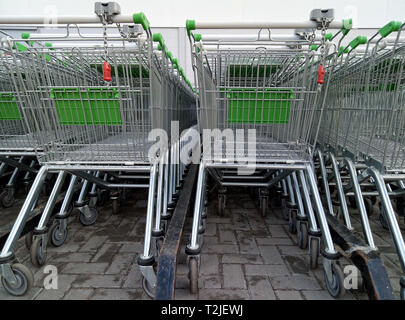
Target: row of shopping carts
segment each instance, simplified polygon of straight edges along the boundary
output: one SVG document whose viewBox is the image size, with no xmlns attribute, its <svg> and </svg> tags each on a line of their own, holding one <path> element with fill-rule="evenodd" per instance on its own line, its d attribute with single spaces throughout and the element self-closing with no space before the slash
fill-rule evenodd
<svg viewBox="0 0 405 320">
<path fill-rule="evenodd" d="M 405 155 L 403 90 L 403 46 L 400 36 L 403 24 L 393 21 L 382 28 L 369 40 L 362 36 L 355 37 L 346 47 L 341 44 L 352 28 L 352 20 L 334 21 L 333 10 L 312 10 L 311 21 L 303 23 L 211 23 L 188 20 L 186 26 L 190 42 L 195 80 L 198 92 L 198 125 L 203 138 L 203 155 L 200 164 L 191 238 L 187 248 L 191 291 L 198 291 L 198 274 L 206 213 L 207 179 L 213 179 L 218 189 L 218 214 L 223 214 L 226 200 L 226 189 L 235 186 L 251 187 L 256 190 L 262 215 L 266 215 L 269 197 L 278 198 L 285 218 L 289 221 L 289 232 L 297 234 L 298 246 L 308 250 L 310 268 L 317 268 L 319 253 L 323 258 L 326 288 L 333 297 L 341 297 L 345 294 L 344 275 L 339 260 L 342 256 L 335 243 L 328 225 L 328 217 L 337 215 L 334 209 L 339 206 L 344 225 L 352 232 L 346 198 L 358 207 L 365 239 L 368 246 L 365 250 L 378 250 L 374 244 L 365 206 L 371 198 L 379 199 L 381 220 L 391 232 L 402 266 L 404 266 L 404 243 L 392 205 L 395 200 L 397 210 L 403 210 Z M 245 35 L 198 34 L 193 31 L 202 29 L 259 29 L 258 35 Z M 273 34 L 273 29 L 295 29 L 293 34 Z M 405 280 L 401 279 L 401 298 L 404 299 Z M 336 33 L 326 33 L 328 29 L 341 29 Z M 337 191 L 332 198 L 330 187 Z"/>
<path fill-rule="evenodd" d="M 74 204 L 79 211 L 80 223 L 90 226 L 96 222 L 98 214 L 97 206 L 103 203 L 108 193 L 112 201 L 113 212 L 117 212 L 123 195 L 128 188 L 148 188 L 144 250 L 139 259 L 145 290 L 151 293 L 155 284 L 153 267 L 171 210 L 173 210 L 186 168 L 187 161 L 180 162 L 180 152 L 186 142 L 185 138 L 196 122 L 194 91 L 177 60 L 168 49 L 161 34 L 152 34 L 148 21 L 143 13 L 126 16 L 121 14 L 117 3 L 96 3 L 94 16 L 72 18 L 68 21 L 59 20 L 59 24 L 66 24 L 66 34 L 24 33 L 20 38 L 2 37 L 0 51 L 1 87 L 1 133 L 0 137 L 1 161 L 7 165 L 22 164 L 24 157 L 29 155 L 40 167 L 35 170 L 35 178 L 0 254 L 2 284 L 11 295 L 24 295 L 33 284 L 33 272 L 15 259 L 14 248 L 26 222 L 36 207 L 46 176 L 55 175 L 54 183 L 36 228 L 26 235 L 26 243 L 30 250 L 32 263 L 37 266 L 45 264 L 48 241 L 55 246 L 63 245 L 67 237 L 67 223 Z M 76 23 L 98 23 L 104 33 L 92 34 L 84 33 Z M 63 191 L 63 201 L 56 211 L 55 202 Z M 171 127 L 174 122 L 180 134 L 173 137 Z M 22 19 L 13 23 L 28 23 Z M 15 165 L 20 171 L 27 168 Z M 69 175 L 70 182 L 64 182 Z"/>
</svg>

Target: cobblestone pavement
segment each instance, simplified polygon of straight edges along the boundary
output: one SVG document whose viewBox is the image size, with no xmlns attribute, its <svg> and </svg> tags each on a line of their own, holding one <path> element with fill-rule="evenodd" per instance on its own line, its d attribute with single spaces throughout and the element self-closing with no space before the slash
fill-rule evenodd
<svg viewBox="0 0 405 320">
<path fill-rule="evenodd" d="M 332 299 L 325 289 L 324 276 L 321 266 L 314 270 L 309 269 L 306 250 L 301 250 L 296 244 L 296 237 L 289 234 L 286 220 L 277 218 L 277 211 L 270 208 L 268 216 L 264 220 L 260 215 L 253 200 L 242 191 L 230 193 L 227 200 L 226 214 L 223 218 L 215 214 L 216 200 L 211 201 L 209 208 L 201 260 L 198 295 L 190 295 L 184 247 L 190 232 L 191 218 L 188 218 L 177 270 L 176 291 L 176 299 L 301 299 Z M 100 210 L 99 220 L 94 226 L 86 227 L 81 226 L 76 216 L 71 218 L 67 242 L 59 248 L 49 246 L 47 263 L 56 266 L 59 274 L 57 290 L 44 290 L 43 282 L 46 275 L 43 268 L 34 268 L 29 259 L 29 254 L 21 238 L 18 243 L 17 257 L 35 273 L 35 285 L 25 297 L 10 297 L 0 285 L 0 299 L 149 299 L 142 289 L 140 272 L 136 260 L 142 249 L 146 207 L 146 192 L 136 191 L 123 205 L 119 214 L 113 216 L 111 204 Z M 380 226 L 375 215 L 372 226 L 377 244 L 384 253 L 383 258 L 394 287 L 398 291 L 400 267 L 389 236 Z M 366 295 L 358 292 L 347 292 L 343 299 L 367 299 Z M 357 219 L 353 219 L 355 226 L 359 223 Z"/>
</svg>

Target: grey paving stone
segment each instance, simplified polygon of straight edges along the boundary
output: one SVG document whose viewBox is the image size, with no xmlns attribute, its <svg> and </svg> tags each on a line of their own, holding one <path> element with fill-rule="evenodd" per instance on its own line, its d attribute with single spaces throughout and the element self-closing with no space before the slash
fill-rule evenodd
<svg viewBox="0 0 405 320">
<path fill-rule="evenodd" d="M 129 243 L 124 243 L 119 251 L 121 253 L 139 253 L 143 251 L 143 242 L 127 242 Z"/>
<path fill-rule="evenodd" d="M 94 290 L 95 289 L 86 289 L 84 288 L 76 289 L 73 288 L 67 292 L 63 298 L 63 300 L 88 300 L 91 295 L 93 294 Z"/>
<path fill-rule="evenodd" d="M 107 263 L 68 263 L 61 271 L 61 273 L 68 274 L 103 274 L 107 268 L 109 264 Z"/>
<path fill-rule="evenodd" d="M 221 288 L 221 283 L 218 275 L 200 275 L 199 278 L 199 286 L 200 288 L 211 289 L 217 289 Z"/>
<path fill-rule="evenodd" d="M 176 289 L 175 292 L 175 300 L 197 300 L 197 295 L 194 295 L 190 293 L 189 289 Z"/>
<path fill-rule="evenodd" d="M 246 289 L 246 283 L 242 269 L 242 265 L 238 264 L 225 264 L 224 263 L 223 268 L 224 288 L 241 289 Z"/>
<path fill-rule="evenodd" d="M 47 290 L 43 289 L 35 298 L 35 300 L 61 300 L 64 296 L 65 293 L 63 291 L 55 290 Z"/>
<path fill-rule="evenodd" d="M 253 276 L 267 276 L 267 275 L 272 277 L 279 276 L 290 276 L 290 273 L 285 265 L 245 265 L 245 271 L 246 275 Z"/>
<path fill-rule="evenodd" d="M 235 264 L 263 264 L 263 261 L 260 255 L 254 254 L 223 254 L 222 259 L 222 263 Z"/>
<path fill-rule="evenodd" d="M 280 237 L 289 238 L 289 237 L 286 231 L 283 227 L 284 226 L 278 225 L 271 225 L 267 228 L 269 228 L 270 233 L 272 237 Z"/>
<path fill-rule="evenodd" d="M 275 292 L 277 296 L 280 300 L 303 300 L 303 299 L 299 291 L 289 290 L 282 291 L 278 290 L 275 291 Z"/>
<path fill-rule="evenodd" d="M 308 255 L 308 250 L 303 250 L 301 249 L 297 246 L 289 246 L 279 245 L 276 247 L 278 247 L 282 255 L 294 256 L 299 255 Z"/>
<path fill-rule="evenodd" d="M 215 244 L 215 245 L 219 243 L 218 238 L 219 237 L 213 236 L 208 236 L 204 235 L 204 243 L 207 244 Z"/>
<path fill-rule="evenodd" d="M 66 243 L 59 247 L 51 250 L 54 252 L 60 253 L 69 252 L 78 252 L 80 247 L 81 247 L 81 243 L 75 242 L 66 242 Z"/>
<path fill-rule="evenodd" d="M 247 282 L 249 291 L 252 299 L 259 300 L 275 300 L 276 298 L 275 294 L 271 285 L 268 279 L 268 277 L 264 276 L 247 276 Z"/>
<path fill-rule="evenodd" d="M 330 296 L 330 294 L 326 291 L 311 291 L 306 290 L 302 291 L 302 293 L 307 300 L 334 300 L 334 298 Z"/>
<path fill-rule="evenodd" d="M 293 245 L 293 243 L 291 239 L 289 238 L 275 238 L 271 236 L 267 236 L 269 237 L 256 237 L 256 242 L 257 240 L 258 245 L 273 245 L 271 246 L 278 245 Z"/>
<path fill-rule="evenodd" d="M 274 289 L 285 290 L 322 290 L 315 278 L 301 275 L 294 275 L 292 276 L 282 276 L 270 277 L 271 283 Z"/>
<path fill-rule="evenodd" d="M 211 236 L 215 236 L 217 233 L 217 224 L 213 223 L 207 223 L 206 225 L 206 229 L 204 233 L 204 235 Z"/>
<path fill-rule="evenodd" d="M 105 270 L 105 274 L 119 274 L 126 273 L 126 272 L 136 260 L 136 254 L 120 253 L 114 256 L 112 261 L 110 265 L 106 271 Z"/>
<path fill-rule="evenodd" d="M 247 232 L 239 232 L 237 233 L 237 237 L 239 244 L 240 252 L 243 253 L 251 253 L 249 254 L 259 253 L 259 249 L 258 248 L 254 237 L 251 233 Z"/>
<path fill-rule="evenodd" d="M 259 247 L 260 254 L 266 264 L 284 264 L 284 262 L 277 248 L 273 246 L 259 246 L 258 249 Z"/>
<path fill-rule="evenodd" d="M 237 244 L 236 238 L 234 232 L 235 231 L 226 230 L 219 232 L 219 242 L 222 243 L 226 243 Z"/>
<path fill-rule="evenodd" d="M 203 254 L 201 255 L 200 274 L 203 274 L 208 275 L 213 274 L 218 274 L 218 267 L 219 263 L 218 256 L 214 254 Z"/>
<path fill-rule="evenodd" d="M 121 246 L 120 244 L 112 243 L 104 243 L 99 249 L 95 255 L 94 253 L 93 259 L 92 257 L 91 262 L 101 262 L 110 263 L 112 259 Z"/>
<path fill-rule="evenodd" d="M 49 260 L 53 263 L 58 262 L 89 262 L 92 256 L 92 253 L 78 252 L 64 252 L 60 253 L 56 252 L 58 253 L 53 253 L 51 259 Z"/>
<path fill-rule="evenodd" d="M 229 253 L 238 253 L 239 251 L 239 249 L 237 245 L 225 244 L 216 244 L 218 245 L 206 244 L 208 245 L 204 246 L 204 251 L 208 253 L 220 254 Z"/>
<path fill-rule="evenodd" d="M 138 289 L 139 290 L 129 289 L 106 289 L 102 288 L 104 289 L 96 289 L 94 293 L 91 297 L 90 299 L 93 300 L 137 300 L 141 299 L 143 292 L 142 290 Z"/>
<path fill-rule="evenodd" d="M 293 275 L 298 274 L 306 275 L 310 275 L 310 269 L 308 259 L 306 256 L 291 256 L 287 255 L 289 256 L 284 256 L 284 260 L 287 266 Z"/>
<path fill-rule="evenodd" d="M 142 286 L 141 279 L 142 281 L 142 275 L 139 267 L 138 264 L 133 264 L 131 267 L 130 271 L 125 279 L 125 281 L 123 285 L 123 288 L 141 288 Z"/>
<path fill-rule="evenodd" d="M 202 300 L 226 300 L 224 301 L 231 300 L 247 300 L 250 298 L 248 290 L 243 290 L 211 289 L 200 289 L 199 292 L 199 299 Z"/>
<path fill-rule="evenodd" d="M 190 287 L 189 282 L 188 276 L 186 275 L 176 275 L 175 284 L 175 288 L 178 289 L 186 289 Z"/>
<path fill-rule="evenodd" d="M 105 241 L 107 240 L 108 236 L 93 236 L 95 237 L 91 237 L 80 249 L 81 252 L 85 252 L 96 251 L 101 247 L 102 247 Z"/>
<path fill-rule="evenodd" d="M 123 279 L 118 275 L 79 275 L 77 279 L 72 283 L 72 287 L 77 288 L 120 288 L 123 281 Z"/>
</svg>

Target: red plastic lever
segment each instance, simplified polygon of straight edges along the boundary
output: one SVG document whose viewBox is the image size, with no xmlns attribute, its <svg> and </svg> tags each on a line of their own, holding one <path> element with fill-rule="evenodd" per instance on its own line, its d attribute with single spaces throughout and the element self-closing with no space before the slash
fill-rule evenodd
<svg viewBox="0 0 405 320">
<path fill-rule="evenodd" d="M 324 83 L 324 79 L 325 71 L 323 66 L 322 63 L 319 67 L 318 72 L 318 78 L 317 82 L 318 84 L 322 84 Z"/>
<path fill-rule="evenodd" d="M 104 80 L 109 82 L 112 81 L 111 74 L 111 67 L 110 65 L 106 60 L 103 65 L 103 68 Z"/>
</svg>

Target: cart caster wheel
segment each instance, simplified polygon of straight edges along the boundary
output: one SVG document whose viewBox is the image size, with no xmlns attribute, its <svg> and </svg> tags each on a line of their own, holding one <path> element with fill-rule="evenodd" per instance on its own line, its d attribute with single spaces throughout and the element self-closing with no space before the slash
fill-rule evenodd
<svg viewBox="0 0 405 320">
<path fill-rule="evenodd" d="M 89 210 L 89 215 L 87 216 L 83 213 L 81 212 L 79 216 L 80 223 L 85 226 L 89 226 L 94 224 L 96 221 L 98 217 L 98 212 L 96 208 L 92 207 L 88 207 L 88 208 L 84 210 Z"/>
<path fill-rule="evenodd" d="M 106 190 L 99 190 L 97 193 L 97 206 L 100 206 L 101 207 L 105 205 L 107 197 L 106 192 Z"/>
<path fill-rule="evenodd" d="M 316 269 L 318 266 L 319 245 L 319 240 L 316 238 L 311 238 L 311 240 L 309 254 L 310 269 Z"/>
<path fill-rule="evenodd" d="M 197 260 L 193 258 L 192 257 L 189 261 L 189 271 L 190 289 L 190 293 L 193 294 L 197 294 L 198 292 L 198 267 Z"/>
<path fill-rule="evenodd" d="M 45 246 L 47 245 L 43 243 L 43 238 L 41 237 L 36 237 L 33 241 L 31 247 L 30 253 L 31 261 L 34 266 L 39 267 L 45 264 L 47 256 L 46 250 Z"/>
<path fill-rule="evenodd" d="M 367 214 L 368 217 L 371 217 L 374 213 L 374 207 L 371 199 L 369 198 L 365 198 L 365 201 L 364 201 Z"/>
<path fill-rule="evenodd" d="M 49 232 L 50 236 L 50 243 L 55 247 L 60 247 L 66 241 L 68 232 L 66 228 L 61 228 L 61 226 L 59 222 L 58 222 L 54 224 L 53 224 Z"/>
<path fill-rule="evenodd" d="M 328 278 L 325 271 L 325 281 L 327 289 L 330 295 L 335 298 L 341 298 L 343 297 L 345 293 L 344 282 L 344 274 L 341 268 L 335 263 L 333 263 L 332 266 L 332 279 L 333 277 L 332 283 L 329 283 Z"/>
<path fill-rule="evenodd" d="M 1 201 L 1 202 L 4 208 L 9 208 L 13 205 L 15 200 L 14 195 L 14 190 L 12 189 L 7 189 L 3 191 L 4 192 L 0 195 Z"/>
<path fill-rule="evenodd" d="M 297 225 L 296 216 L 296 211 L 294 210 L 290 210 L 289 217 L 289 232 L 292 234 L 296 234 L 297 232 L 297 228 L 296 223 Z"/>
<path fill-rule="evenodd" d="M 118 214 L 120 210 L 120 203 L 119 199 L 116 199 L 112 200 L 112 213 L 114 214 Z"/>
<path fill-rule="evenodd" d="M 220 216 L 224 216 L 225 206 L 225 195 L 218 195 L 218 203 L 217 214 Z"/>
<path fill-rule="evenodd" d="M 14 296 L 22 296 L 26 294 L 31 288 L 34 282 L 34 277 L 30 269 L 28 269 L 24 264 L 15 263 L 17 264 L 12 265 L 11 268 L 17 280 L 16 284 L 11 284 L 2 276 L 2 283 L 5 290 L 10 294 Z"/>
<path fill-rule="evenodd" d="M 264 219 L 266 217 L 267 213 L 268 203 L 268 199 L 266 197 L 262 197 L 260 200 L 260 207 L 261 215 Z"/>
<path fill-rule="evenodd" d="M 303 222 L 301 222 L 300 224 L 299 222 L 298 239 L 298 246 L 302 249 L 306 249 L 308 246 L 308 228 L 307 223 Z"/>
<path fill-rule="evenodd" d="M 27 233 L 24 238 L 25 238 L 25 245 L 28 251 L 29 250 L 30 250 L 32 245 L 33 233 L 33 231 L 31 231 Z"/>
<path fill-rule="evenodd" d="M 152 299 L 156 298 L 155 297 L 154 291 L 150 284 L 146 279 L 145 277 L 142 277 L 142 287 L 144 291 L 147 295 L 149 297 Z"/>
</svg>

